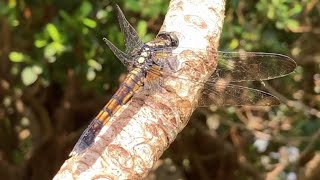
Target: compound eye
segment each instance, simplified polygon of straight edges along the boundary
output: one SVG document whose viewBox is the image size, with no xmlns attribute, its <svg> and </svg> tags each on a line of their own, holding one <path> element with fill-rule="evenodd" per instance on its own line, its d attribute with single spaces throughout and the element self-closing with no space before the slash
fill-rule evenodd
<svg viewBox="0 0 320 180">
<path fill-rule="evenodd" d="M 169 34 L 171 41 L 171 43 L 173 47 L 178 47 L 179 43 L 178 37 L 173 33 L 171 33 Z"/>
<path fill-rule="evenodd" d="M 178 37 L 176 36 L 175 32 L 161 32 L 156 36 L 164 39 L 169 39 L 171 43 L 171 46 L 174 47 L 178 47 L 179 43 Z"/>
<path fill-rule="evenodd" d="M 168 39 L 170 38 L 169 32 L 158 32 L 160 33 L 156 36 L 157 38 Z"/>
</svg>

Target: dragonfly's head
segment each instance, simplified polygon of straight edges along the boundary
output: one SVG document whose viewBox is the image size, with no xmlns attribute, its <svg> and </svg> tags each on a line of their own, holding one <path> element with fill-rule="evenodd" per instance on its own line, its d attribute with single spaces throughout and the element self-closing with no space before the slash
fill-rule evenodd
<svg viewBox="0 0 320 180">
<path fill-rule="evenodd" d="M 176 36 L 175 32 L 160 32 L 157 36 L 157 38 L 169 41 L 170 45 L 169 43 L 168 46 L 172 47 L 176 48 L 174 47 L 178 47 L 179 43 L 178 37 Z"/>
</svg>

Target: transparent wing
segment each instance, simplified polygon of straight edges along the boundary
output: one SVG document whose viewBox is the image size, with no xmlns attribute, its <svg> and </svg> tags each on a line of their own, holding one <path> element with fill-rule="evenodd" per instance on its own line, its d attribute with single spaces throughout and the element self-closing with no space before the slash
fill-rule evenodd
<svg viewBox="0 0 320 180">
<path fill-rule="evenodd" d="M 261 80 L 268 80 L 285 76 L 294 71 L 296 67 L 295 61 L 289 57 L 284 55 L 272 53 L 254 52 L 246 52 L 242 53 L 234 52 L 218 52 L 218 64 L 215 76 L 211 76 L 211 80 L 219 78 L 231 78 L 232 82 L 248 81 Z"/>
<path fill-rule="evenodd" d="M 229 106 L 268 106 L 277 105 L 280 103 L 278 98 L 269 93 L 259 90 L 238 85 L 232 84 L 231 85 L 229 81 L 221 79 L 214 82 L 208 81 L 204 83 L 202 82 L 194 82 L 189 80 L 185 78 L 178 77 L 174 75 L 167 75 L 163 77 L 161 76 L 165 75 L 155 67 L 148 72 L 147 77 L 145 83 L 146 86 L 157 84 L 166 84 L 161 81 L 164 81 L 169 77 L 179 79 L 175 82 L 178 82 L 177 87 L 179 91 L 186 92 L 190 90 L 190 88 L 202 89 L 201 96 L 198 103 L 195 107 L 206 107 L 211 105 L 222 106 L 226 105 Z M 190 108 L 189 105 L 183 105 L 177 104 L 174 106 L 185 108 Z M 183 89 L 187 87 L 189 89 Z M 158 86 L 152 86 L 155 87 L 160 87 Z"/>
<path fill-rule="evenodd" d="M 139 37 L 137 32 L 136 31 L 130 24 L 125 17 L 123 13 L 118 5 L 115 6 L 117 11 L 120 27 L 125 39 L 126 51 L 125 49 L 126 54 L 132 54 L 135 49 L 141 49 L 143 45 L 143 43 Z"/>
<path fill-rule="evenodd" d="M 208 57 L 214 58 L 218 58 L 218 65 L 215 72 L 208 80 L 212 82 L 219 80 L 217 79 L 226 78 L 230 79 L 230 82 L 253 81 L 268 80 L 278 78 L 287 75 L 295 70 L 296 64 L 294 60 L 287 56 L 279 54 L 272 53 L 254 52 L 220 52 L 214 53 L 196 49 L 192 50 L 186 48 L 185 50 L 179 47 L 179 53 L 172 52 L 174 48 L 166 48 L 158 49 L 154 52 L 154 56 L 155 62 L 161 66 L 161 64 L 166 64 L 171 63 L 165 61 L 173 61 L 174 57 L 178 56 L 182 56 L 186 59 L 191 61 L 196 58 L 201 59 L 206 61 Z M 170 70 L 166 69 L 168 74 L 171 74 Z M 176 69 L 171 71 L 177 71 Z"/>
<path fill-rule="evenodd" d="M 128 55 L 123 52 L 110 42 L 107 38 L 103 38 L 103 39 L 107 45 L 119 60 L 126 66 L 127 66 L 131 63 L 132 59 L 129 58 Z"/>
<path fill-rule="evenodd" d="M 279 99 L 271 94 L 263 91 L 251 88 L 233 84 L 231 84 L 227 81 L 221 80 L 221 81 L 201 83 L 202 82 L 192 82 L 186 79 L 180 79 L 179 81 L 181 84 L 188 84 L 189 88 L 195 88 L 200 89 L 202 88 L 200 97 L 197 105 L 192 107 L 207 107 L 212 105 L 219 106 L 268 106 L 279 105 L 280 103 Z M 161 75 L 153 72 L 149 72 L 147 78 L 147 83 L 152 84 L 163 84 L 160 82 L 166 78 L 161 78 Z M 190 104 L 184 105 L 186 104 L 177 104 L 173 106 L 184 108 L 190 108 Z M 177 88 L 180 88 L 179 91 L 187 91 L 190 89 L 183 89 L 183 85 L 182 86 L 178 85 Z M 155 76 L 158 78 L 150 78 L 150 76 Z M 174 76 L 170 77 L 178 78 Z"/>
<path fill-rule="evenodd" d="M 219 85 L 219 83 L 206 83 L 202 91 L 201 96 L 198 102 L 198 107 L 206 107 L 212 105 L 221 106 L 225 105 L 236 106 L 268 106 L 279 105 L 280 103 L 279 99 L 271 94 L 263 91 L 246 87 L 231 84 L 225 85 Z"/>
<path fill-rule="evenodd" d="M 192 61 L 193 57 L 199 59 L 199 56 L 207 57 L 218 58 L 219 64 L 216 70 L 207 81 L 203 82 L 198 81 L 194 82 L 183 77 L 175 76 L 176 70 L 169 70 L 165 68 L 159 68 L 151 69 L 150 72 L 156 74 L 160 74 L 160 76 L 169 76 L 181 79 L 192 86 L 198 86 L 199 88 L 203 88 L 201 97 L 198 106 L 206 106 L 215 105 L 219 106 L 223 105 L 250 106 L 254 105 L 265 106 L 277 105 L 281 102 L 274 96 L 266 92 L 246 87 L 230 84 L 230 82 L 253 81 L 257 80 L 257 81 L 273 79 L 284 76 L 292 72 L 296 67 L 295 61 L 288 57 L 280 54 L 255 52 L 244 53 L 228 52 L 220 52 L 213 54 L 205 55 L 205 51 L 198 53 L 189 50 L 185 50 L 179 53 L 173 53 L 172 50 L 167 49 L 156 50 L 154 54 L 155 62 L 168 61 L 174 61 L 174 56 L 183 56 L 188 60 Z"/>
</svg>

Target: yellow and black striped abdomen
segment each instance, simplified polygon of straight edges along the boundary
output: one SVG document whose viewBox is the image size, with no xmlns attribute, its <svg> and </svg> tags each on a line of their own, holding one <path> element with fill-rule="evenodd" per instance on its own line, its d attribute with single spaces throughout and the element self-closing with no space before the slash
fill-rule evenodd
<svg viewBox="0 0 320 180">
<path fill-rule="evenodd" d="M 102 125 L 104 125 L 108 122 L 112 115 L 114 115 L 120 107 L 128 102 L 139 88 L 142 86 L 144 77 L 145 77 L 145 72 L 140 68 L 136 68 L 131 71 L 116 93 L 114 94 L 110 100 L 95 118 L 96 120 L 100 121 Z"/>
<path fill-rule="evenodd" d="M 127 77 L 118 90 L 112 97 L 111 99 L 100 112 L 91 122 L 87 129 L 84 132 L 78 141 L 71 153 L 71 155 L 75 153 L 79 153 L 81 152 L 92 144 L 102 128 L 110 119 L 122 105 L 126 104 L 139 89 L 143 84 L 143 80 L 145 76 L 144 70 L 140 68 L 135 68 L 129 73 Z"/>
</svg>

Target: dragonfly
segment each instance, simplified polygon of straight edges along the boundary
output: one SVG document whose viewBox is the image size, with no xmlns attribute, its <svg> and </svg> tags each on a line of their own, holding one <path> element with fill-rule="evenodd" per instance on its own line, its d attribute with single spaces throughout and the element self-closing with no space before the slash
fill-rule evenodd
<svg viewBox="0 0 320 180">
<path fill-rule="evenodd" d="M 126 78 L 116 92 L 109 101 L 92 121 L 83 133 L 70 154 L 72 155 L 81 153 L 93 144 L 100 131 L 123 105 L 129 102 L 130 100 L 137 92 L 142 90 L 151 78 L 147 78 L 150 76 L 162 78 L 166 76 L 171 76 L 178 70 L 165 65 L 167 60 L 176 55 L 172 50 L 179 49 L 185 50 L 179 46 L 179 41 L 175 33 L 169 32 L 165 32 L 159 33 L 155 39 L 147 43 L 143 43 L 136 31 L 127 20 L 120 8 L 116 5 L 117 14 L 121 30 L 125 38 L 125 42 L 126 48 L 124 52 L 119 49 L 106 38 L 102 39 L 115 55 L 127 68 L 129 72 Z M 279 104 L 279 100 L 274 96 L 266 92 L 250 88 L 232 84 L 233 82 L 252 81 L 259 81 L 272 79 L 284 76 L 294 71 L 296 67 L 295 61 L 289 57 L 281 54 L 252 52 L 241 53 L 231 52 L 212 52 L 211 57 L 215 57 L 218 61 L 218 65 L 215 71 L 206 82 L 190 82 L 186 79 L 187 82 L 196 86 L 202 86 L 202 93 L 197 106 L 204 107 L 212 105 L 254 105 L 267 106 Z M 220 79 L 225 79 L 229 78 L 229 84 L 218 83 Z M 191 56 L 197 56 L 197 53 L 187 53 Z M 224 87 L 222 91 L 220 87 Z"/>
</svg>

